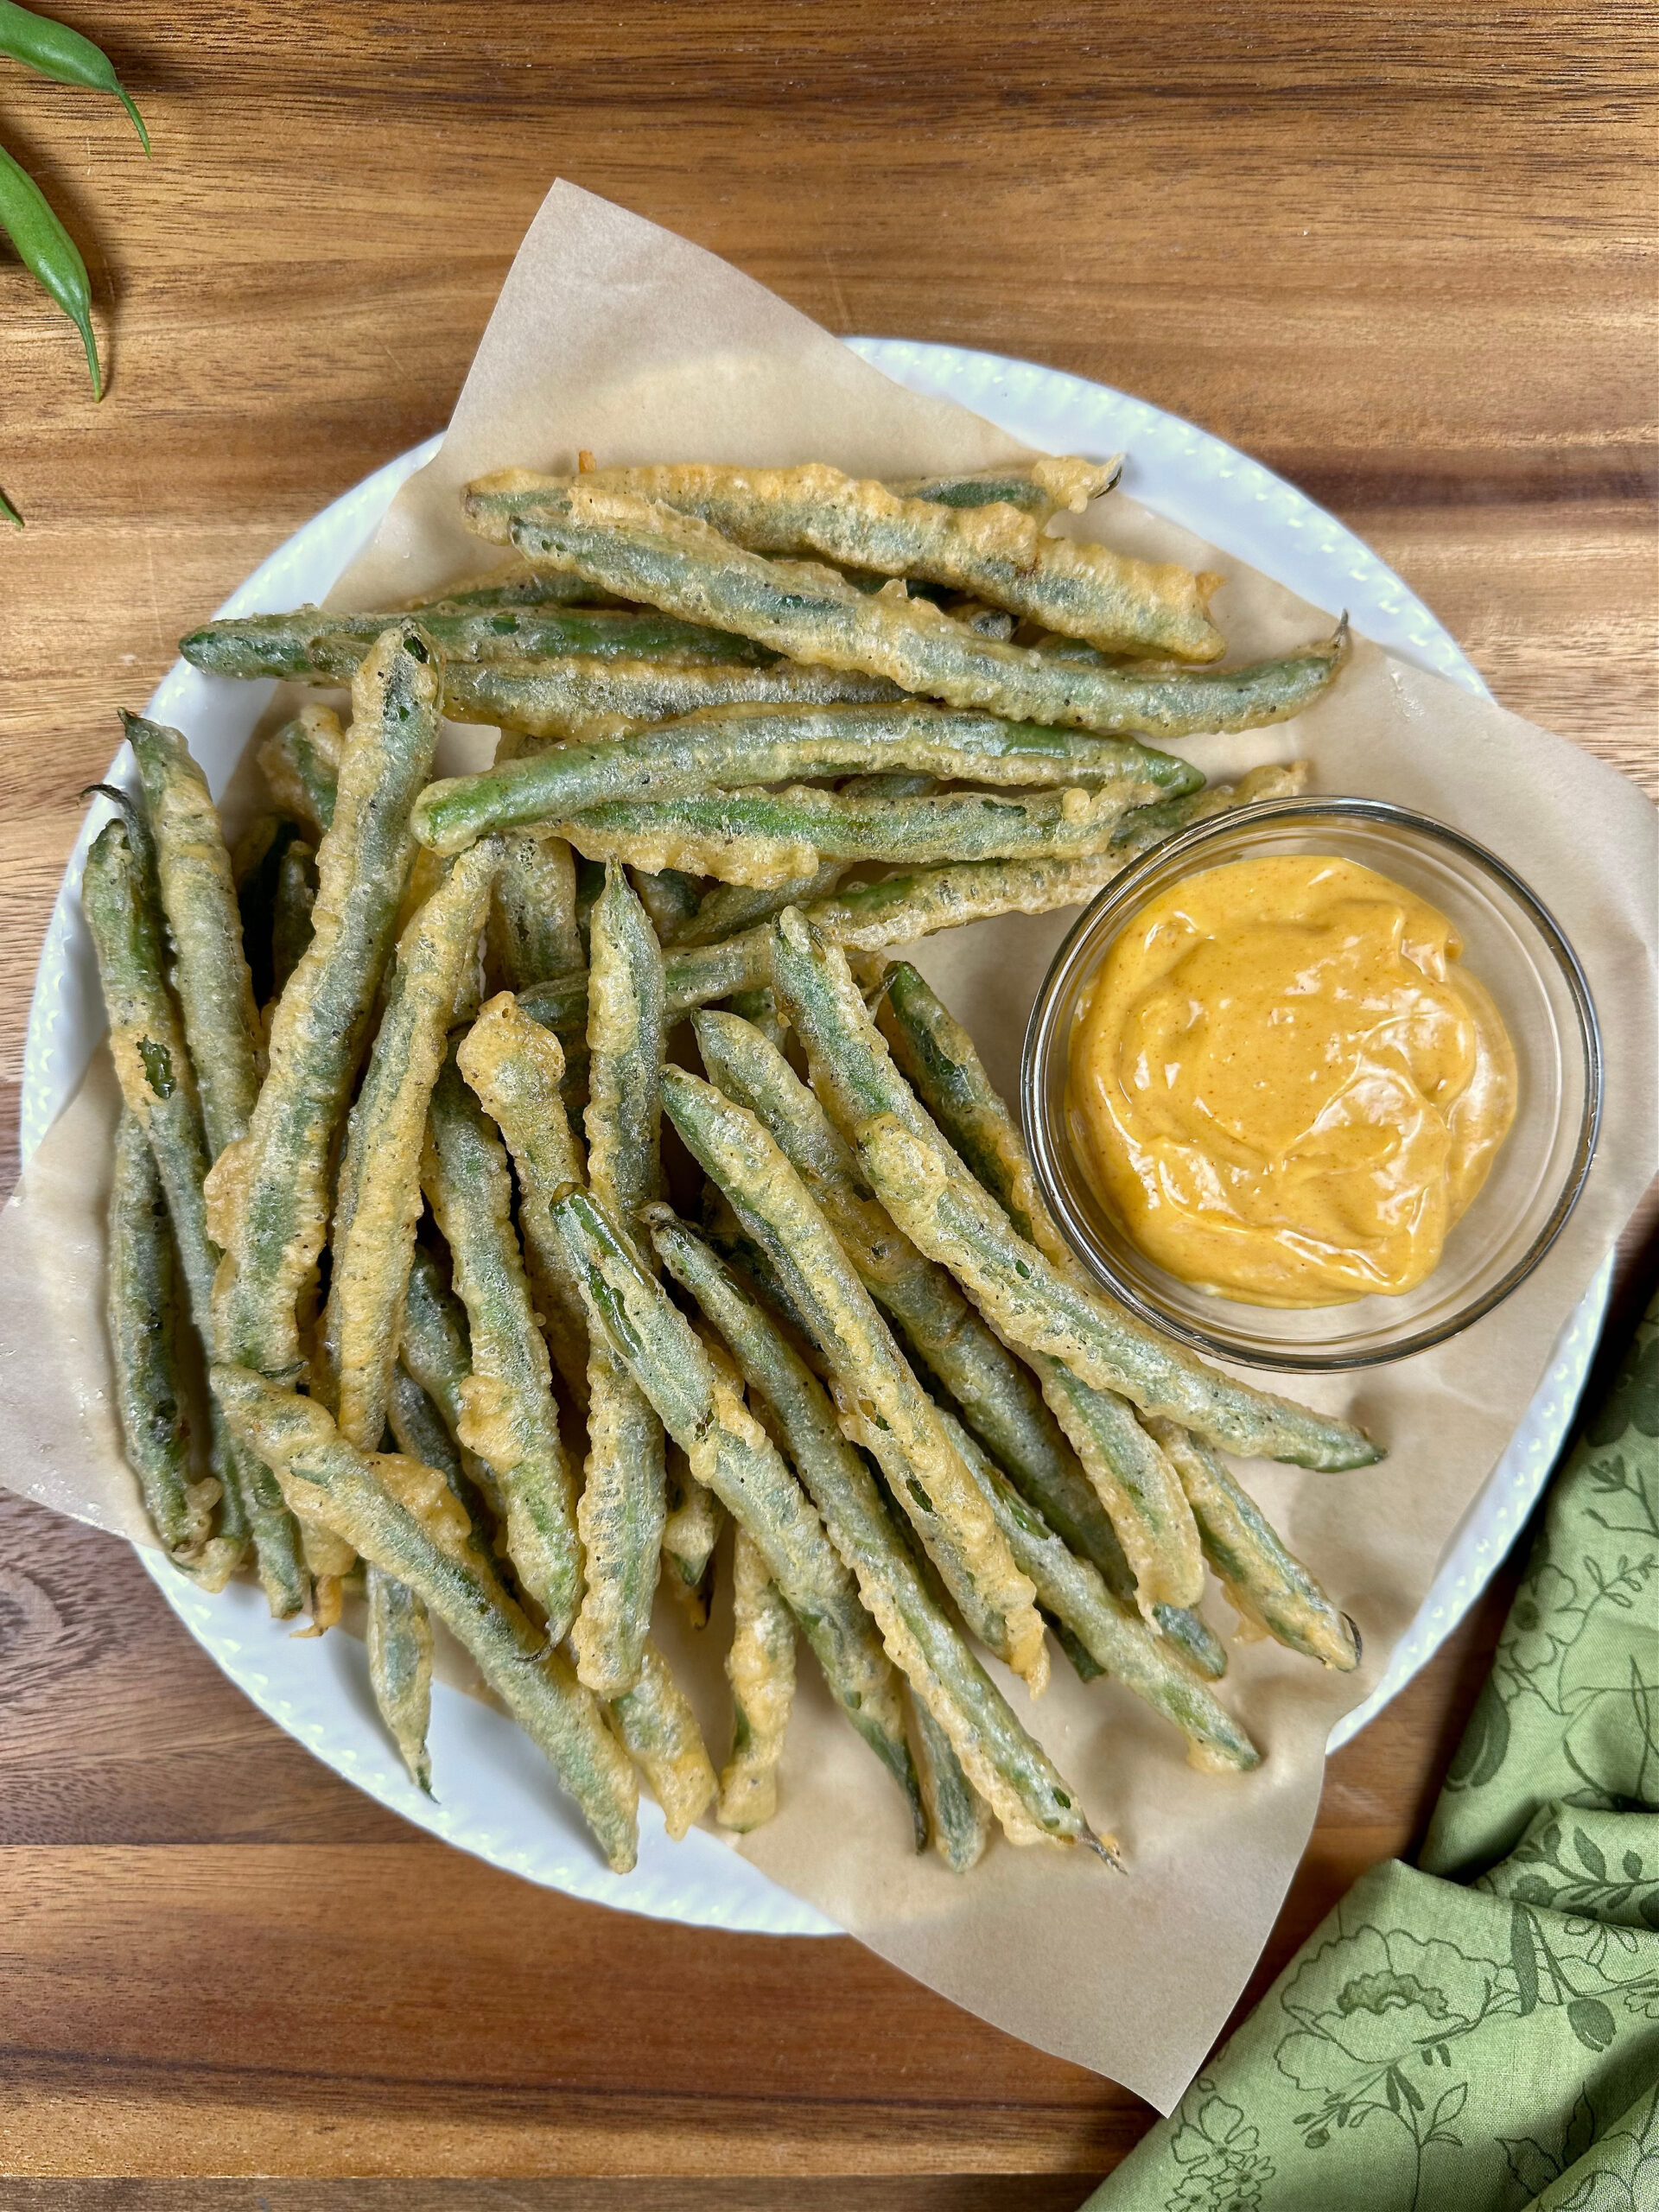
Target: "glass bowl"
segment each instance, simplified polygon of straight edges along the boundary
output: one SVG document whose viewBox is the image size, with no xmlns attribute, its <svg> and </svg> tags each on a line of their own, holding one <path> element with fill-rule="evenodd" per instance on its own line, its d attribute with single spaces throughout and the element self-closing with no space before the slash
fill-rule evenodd
<svg viewBox="0 0 1659 2212">
<path fill-rule="evenodd" d="M 1219 816 L 1168 838 L 1107 887 L 1084 912 L 1060 948 L 1039 994 L 1027 1031 L 1021 1072 L 1021 1115 L 1038 1180 L 1077 1255 L 1109 1291 L 1147 1321 L 1215 1357 L 1283 1370 L 1322 1371 L 1363 1367 L 1404 1357 L 1449 1338 L 1491 1310 L 1534 1269 L 1559 1234 L 1581 1193 L 1596 1145 L 1602 1096 L 1602 1054 L 1594 1006 L 1580 963 L 1553 918 L 1526 885 L 1494 855 L 1448 826 L 1381 800 L 1311 797 L 1261 803 Z M 1518 1094 L 1515 1122 L 1478 1196 L 1448 1235 L 1440 1265 L 1412 1291 L 1305 1310 L 1262 1307 L 1181 1281 L 1141 1254 L 1107 1208 L 1088 1179 L 1068 1100 L 1070 1050 L 1089 988 L 1113 939 L 1147 902 L 1185 877 L 1238 860 L 1328 853 L 1366 866 L 1416 893 L 1447 917 L 1463 943 L 1462 963 L 1493 999 L 1516 1052 Z"/>
</svg>

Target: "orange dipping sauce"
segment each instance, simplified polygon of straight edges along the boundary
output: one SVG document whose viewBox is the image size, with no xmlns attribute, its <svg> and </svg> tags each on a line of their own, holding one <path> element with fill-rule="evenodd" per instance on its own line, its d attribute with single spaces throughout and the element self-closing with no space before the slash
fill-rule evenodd
<svg viewBox="0 0 1659 2212">
<path fill-rule="evenodd" d="M 1113 943 L 1077 1018 L 1069 1062 L 1068 1112 L 1081 1156 L 1097 1192 L 1140 1249 L 1177 1278 L 1250 1305 L 1309 1308 L 1411 1290 L 1438 1265 L 1447 1233 L 1477 1194 L 1515 1116 L 1516 1078 L 1514 1049 L 1485 991 L 1459 966 L 1460 940 L 1434 907 L 1378 873 L 1337 856 L 1294 855 L 1233 862 L 1185 879 L 1150 902 Z"/>
</svg>

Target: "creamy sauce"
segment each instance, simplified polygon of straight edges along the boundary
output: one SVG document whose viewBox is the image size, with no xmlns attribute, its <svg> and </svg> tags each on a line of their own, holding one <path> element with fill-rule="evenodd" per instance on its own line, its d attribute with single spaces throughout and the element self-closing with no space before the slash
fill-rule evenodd
<svg viewBox="0 0 1659 2212">
<path fill-rule="evenodd" d="M 1178 1278 L 1249 1304 L 1286 1307 L 1324 1306 L 1414 1288 L 1439 1264 L 1446 1233 L 1477 1194 L 1515 1116 L 1514 1049 L 1485 992 L 1458 966 L 1460 943 L 1446 918 L 1415 895 L 1370 868 L 1333 856 L 1294 855 L 1233 862 L 1179 882 L 1145 907 L 1112 944 L 1078 1019 L 1071 1052 L 1068 1112 L 1083 1161 L 1098 1193 L 1143 1253 Z"/>
</svg>

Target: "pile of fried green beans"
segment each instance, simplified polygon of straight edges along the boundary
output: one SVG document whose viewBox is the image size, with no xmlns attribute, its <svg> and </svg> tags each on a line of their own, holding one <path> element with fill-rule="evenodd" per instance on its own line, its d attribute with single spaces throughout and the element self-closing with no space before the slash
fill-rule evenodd
<svg viewBox="0 0 1659 2212">
<path fill-rule="evenodd" d="M 1053 1656 L 1140 1700 L 1201 1769 L 1245 1774 L 1262 1754 L 1218 1691 L 1228 1655 L 1201 1607 L 1212 1579 L 1249 1630 L 1336 1669 L 1357 1662 L 1352 1624 L 1268 1522 L 1224 1453 L 1344 1472 L 1381 1456 L 1361 1432 L 1224 1376 L 1118 1311 L 1084 1278 L 1044 1208 L 1016 1127 L 965 1032 L 894 947 L 988 916 L 1076 905 L 1182 823 L 1300 783 L 1288 769 L 1217 787 L 1153 739 L 1286 718 L 1335 680 L 1345 640 L 1220 673 L 1206 579 L 1048 531 L 1116 482 L 1116 467 L 1062 458 L 977 476 L 860 484 L 833 471 L 672 467 L 486 480 L 465 508 L 506 564 L 405 608 L 221 620 L 183 642 L 204 670 L 351 689 L 269 726 L 257 750 L 267 803 L 232 845 L 183 737 L 128 716 L 137 772 L 90 849 L 84 887 L 124 1103 L 110 1212 L 110 1340 L 127 1454 L 163 1548 L 204 1586 L 255 1572 L 275 1612 L 327 1627 L 357 1607 L 380 1714 L 414 1783 L 426 1789 L 435 1621 L 448 1630 L 548 1759 L 613 1868 L 634 1864 L 642 1781 L 674 1837 L 705 1815 L 746 1833 L 786 1808 L 799 1641 L 886 1777 L 894 1829 L 965 1872 L 994 1834 L 1122 1856 L 1030 1725 Z M 703 1633 L 724 1576 L 730 1738 L 713 1751 L 652 1630 L 658 1589 Z M 435 774 L 444 718 L 499 725 L 496 765 L 461 779 Z"/>
</svg>

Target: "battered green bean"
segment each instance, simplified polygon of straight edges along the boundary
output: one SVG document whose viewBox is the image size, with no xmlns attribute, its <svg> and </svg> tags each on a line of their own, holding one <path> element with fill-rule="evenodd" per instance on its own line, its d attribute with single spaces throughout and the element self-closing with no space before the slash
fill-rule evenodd
<svg viewBox="0 0 1659 2212">
<path fill-rule="evenodd" d="M 1273 1458 L 1329 1471 L 1374 1465 L 1382 1450 L 1353 1426 L 1251 1388 L 1210 1367 L 1070 1279 L 1014 1231 L 1000 1208 L 964 1174 L 955 1176 L 938 1150 L 887 1114 L 860 1129 L 859 1153 L 877 1191 L 920 1248 L 950 1268 L 1005 1338 L 1059 1358 L 1094 1389 L 1126 1396 L 1143 1412 L 1171 1418 L 1239 1456 Z"/>
<path fill-rule="evenodd" d="M 277 868 L 270 920 L 270 998 L 278 998 L 315 934 L 313 918 L 317 887 L 315 849 L 297 836 L 284 845 Z"/>
<path fill-rule="evenodd" d="M 277 1473 L 298 1514 L 332 1529 L 365 1558 L 413 1591 L 470 1651 L 489 1686 L 548 1758 L 583 1812 L 612 1867 L 620 1873 L 632 1867 L 636 1853 L 637 1785 L 628 1760 L 568 1662 L 508 1594 L 441 1473 L 399 1455 L 363 1453 L 340 1438 L 322 1407 L 243 1368 L 217 1368 L 213 1382 L 241 1435 Z"/>
<path fill-rule="evenodd" d="M 670 1571 L 669 1592 L 684 1607 L 694 1628 L 706 1626 L 713 1573 L 713 1554 L 727 1516 L 718 1498 L 692 1475 L 683 1452 L 671 1440 L 665 1455 L 667 1507 L 663 1541 L 663 1559 Z"/>
<path fill-rule="evenodd" d="M 487 840 L 454 861 L 445 880 L 410 919 L 398 943 L 385 1005 L 362 1085 L 350 1115 L 331 1233 L 332 1267 L 323 1340 L 335 1384 L 337 1426 L 346 1440 L 367 1452 L 378 1446 L 385 1422 L 388 1394 L 403 1333 L 403 1312 L 421 1205 L 421 1162 L 429 1104 L 443 1058 L 452 1009 L 486 919 L 499 854 L 495 840 Z"/>
<path fill-rule="evenodd" d="M 1058 1267 L 1074 1265 L 1072 1255 L 1041 1196 L 1022 1137 L 1003 1098 L 992 1084 L 971 1039 L 910 963 L 899 961 L 888 967 L 884 978 L 885 995 L 875 1018 L 898 1069 L 949 1143 L 979 1182 L 1008 1214 L 1015 1228 Z"/>
<path fill-rule="evenodd" d="M 856 862 L 933 862 L 992 858 L 1081 857 L 1109 848 L 1128 804 L 1122 791 L 1069 790 L 1027 793 L 963 791 L 901 800 L 853 798 L 806 785 L 774 791 L 744 789 L 684 793 L 600 804 L 560 821 L 560 834 L 589 856 L 620 859 L 643 868 L 684 867 L 720 879 L 765 887 L 799 879 L 827 855 Z"/>
<path fill-rule="evenodd" d="M 110 1020 L 111 1053 L 124 1103 L 145 1133 L 163 1191 L 194 1322 L 210 1360 L 215 1350 L 214 1283 L 221 1254 L 210 1235 L 204 1189 L 208 1159 L 187 1043 L 164 979 L 161 926 L 132 840 L 148 836 L 136 817 L 108 823 L 94 840 L 86 863 L 82 894 Z M 260 1578 L 273 1613 L 283 1618 L 302 1609 L 308 1589 L 290 1517 L 271 1477 L 222 1429 L 216 1405 L 212 1468 L 221 1485 L 220 1535 L 234 1544 L 253 1535 Z"/>
<path fill-rule="evenodd" d="M 933 501 L 948 507 L 971 508 L 999 501 L 1008 504 L 1046 521 L 1059 512 L 1083 512 L 1092 500 L 1114 489 L 1122 476 L 1124 456 L 1118 454 L 1099 463 L 1072 456 L 1039 455 L 1026 466 L 907 480 L 887 480 L 888 488 L 901 496 Z"/>
<path fill-rule="evenodd" d="M 524 989 L 583 966 L 586 959 L 576 926 L 575 865 L 571 849 L 563 841 L 518 833 L 503 836 L 501 861 L 490 918 L 490 944 L 501 984 L 514 991 Z"/>
<path fill-rule="evenodd" d="M 502 1146 L 464 1084 L 452 1057 L 441 1070 L 432 1096 L 421 1177 L 436 1221 L 450 1248 L 456 1290 L 469 1320 L 472 1373 L 461 1386 L 460 1440 L 490 1467 L 505 1505 L 507 1551 L 522 1586 L 546 1612 L 551 1641 L 562 1642 L 575 1617 L 582 1585 L 574 1485 L 560 1440 L 547 1348 L 537 1325 L 511 1214 L 512 1182 Z"/>
<path fill-rule="evenodd" d="M 817 1656 L 833 1695 L 916 1808 L 918 1790 L 904 1729 L 896 1679 L 860 1603 L 850 1574 L 830 1543 L 816 1513 L 726 1376 L 592 1195 L 573 1188 L 555 1206 L 555 1216 L 582 1273 L 592 1325 L 628 1364 L 667 1429 L 686 1452 L 693 1471 L 755 1541 L 771 1573 Z"/>
<path fill-rule="evenodd" d="M 744 1834 L 772 1820 L 777 1808 L 777 1774 L 795 1690 L 794 1624 L 754 1540 L 740 1528 L 734 1548 L 734 1630 L 724 1665 L 733 1699 L 733 1745 L 730 1757 L 721 1770 L 716 1816 L 721 1826 Z"/>
<path fill-rule="evenodd" d="M 345 738 L 338 716 L 327 707 L 310 705 L 273 733 L 258 749 L 257 760 L 271 797 L 277 807 L 300 824 L 315 843 L 333 824 Z"/>
<path fill-rule="evenodd" d="M 445 670 L 442 710 L 455 721 L 486 723 L 530 737 L 563 741 L 589 737 L 608 738 L 698 710 L 737 703 L 821 705 L 894 700 L 901 695 L 894 686 L 878 677 L 779 660 L 765 667 L 566 656 L 513 664 L 461 664 Z"/>
<path fill-rule="evenodd" d="M 259 1087 L 257 1064 L 262 1033 L 245 958 L 230 858 L 207 785 L 179 731 L 124 712 L 122 724 L 138 764 L 155 853 L 157 884 L 173 952 L 173 978 L 200 1096 L 203 1125 L 211 1159 L 245 1133 Z"/>
<path fill-rule="evenodd" d="M 402 611 L 485 609 L 615 604 L 611 598 L 576 577 L 555 575 L 536 570 L 518 556 L 491 568 L 406 601 Z"/>
<path fill-rule="evenodd" d="M 564 1058 L 556 1039 L 524 1014 L 511 994 L 504 992 L 488 1001 L 456 1050 L 461 1072 L 499 1127 L 513 1161 L 519 1186 L 518 1228 L 530 1283 L 552 1359 L 579 1412 L 588 1408 L 588 1343 L 585 1309 L 564 1243 L 550 1219 L 550 1200 L 563 1185 L 584 1176 L 582 1152 L 572 1134 L 561 1094 Z"/>
<path fill-rule="evenodd" d="M 1345 626 L 1330 641 L 1246 668 L 1160 672 L 1081 664 L 978 635 L 924 600 L 909 598 L 897 582 L 872 598 L 814 563 L 772 561 L 734 545 L 704 524 L 650 502 L 575 483 L 532 521 L 513 522 L 512 542 L 530 559 L 647 599 L 667 611 L 738 630 L 800 662 L 885 677 L 908 691 L 1023 720 L 1110 732 L 1137 731 L 1166 737 L 1249 728 L 1290 718 L 1312 704 L 1331 683 L 1347 652 Z"/>
<path fill-rule="evenodd" d="M 877 481 L 853 480 L 824 463 L 760 469 L 696 464 L 605 469 L 575 479 L 508 471 L 468 487 L 468 519 L 500 541 L 504 525 L 558 515 L 572 493 L 619 494 L 694 518 L 754 553 L 831 562 L 892 577 L 914 577 L 950 587 L 1110 652 L 1128 651 L 1203 662 L 1218 658 L 1224 642 L 1206 616 L 1206 601 L 1218 578 L 1199 577 L 1174 563 L 1154 564 L 1102 545 L 1045 535 L 1043 521 L 1002 500 L 963 509 L 944 502 L 909 498 Z"/>
<path fill-rule="evenodd" d="M 991 1810 L 968 1779 L 945 1730 L 912 1693 L 912 1707 L 915 1719 L 918 1770 L 932 1841 L 941 1858 L 952 1872 L 968 1873 L 982 1857 L 990 1836 Z"/>
<path fill-rule="evenodd" d="M 1038 1692 L 1046 1680 L 1047 1655 L 1029 1583 L 1015 1567 L 981 1496 L 847 1255 L 784 1153 L 755 1116 L 680 1069 L 669 1067 L 664 1077 L 664 1103 L 682 1138 L 777 1268 L 832 1371 L 838 1412 L 849 1434 L 874 1454 L 974 1630 Z"/>
<path fill-rule="evenodd" d="M 871 952 L 1010 912 L 1041 913 L 1084 902 L 1141 852 L 1184 823 L 1254 799 L 1287 795 L 1303 787 L 1300 764 L 1251 772 L 1236 786 L 1216 786 L 1177 800 L 1137 809 L 1122 818 L 1110 850 L 1085 860 L 970 862 L 899 874 L 874 883 L 860 883 L 814 902 L 803 915 L 824 939 L 854 951 Z M 665 988 L 670 1024 L 690 1009 L 766 983 L 770 971 L 771 931 L 760 925 L 713 944 L 671 948 L 665 958 Z M 525 1011 L 559 1032 L 579 1028 L 585 1019 L 586 977 L 574 973 L 524 995 Z"/>
<path fill-rule="evenodd" d="M 660 941 L 666 942 L 675 925 L 688 923 L 697 909 L 701 894 L 698 879 L 675 868 L 655 872 L 638 868 L 630 871 L 631 882 Z"/>
<path fill-rule="evenodd" d="M 705 1068 L 726 1096 L 758 1116 L 801 1178 L 866 1287 L 902 1329 L 906 1340 L 955 1400 L 969 1426 L 1010 1473 L 1021 1491 L 1044 1507 L 1052 1503 L 1066 1538 L 1092 1553 L 1103 1543 L 1109 1556 L 1118 1548 L 1096 1499 L 1061 1434 L 1029 1370 L 994 1335 L 946 1272 L 922 1256 L 875 1200 L 853 1154 L 812 1092 L 774 1047 L 747 1025 L 730 1015 L 703 1012 L 693 1024 Z"/>
<path fill-rule="evenodd" d="M 430 1621 L 424 1600 L 409 1586 L 371 1560 L 365 1567 L 366 1648 L 371 1684 L 378 1710 L 395 1743 L 411 1780 L 424 1794 L 431 1795 L 431 1763 L 426 1738 L 429 1722 L 433 1643 Z"/>
<path fill-rule="evenodd" d="M 832 891 L 848 872 L 848 864 L 842 861 L 822 862 L 810 874 L 766 888 L 717 883 L 704 893 L 693 917 L 663 938 L 664 946 L 694 946 L 715 943 L 765 922 L 786 905 L 807 905 Z M 862 775 L 849 779 L 842 788 L 846 791 L 875 797 L 924 796 L 936 787 L 937 779 L 928 774 L 902 771 Z"/>
<path fill-rule="evenodd" d="M 1193 1510 L 1207 1559 L 1239 1614 L 1279 1642 L 1338 1671 L 1351 1671 L 1359 1662 L 1358 1638 L 1351 1623 L 1335 1605 L 1314 1577 L 1286 1548 L 1259 1509 L 1208 1446 L 1171 1422 L 1153 1420 L 1148 1426 L 1177 1471 Z"/>
<path fill-rule="evenodd" d="M 405 1300 L 400 1367 L 435 1410 L 454 1447 L 454 1460 L 469 1483 L 483 1495 L 498 1519 L 505 1519 L 505 1509 L 500 1489 L 486 1464 L 460 1440 L 466 1416 L 465 1385 L 471 1374 L 470 1334 L 465 1310 L 445 1281 L 436 1260 L 419 1243 L 413 1251 Z M 407 1419 L 412 1401 L 401 1393 L 396 1370 L 390 1417 L 404 1452 L 448 1473 L 449 1459 L 435 1457 L 426 1442 L 407 1442 L 397 1423 Z"/>
<path fill-rule="evenodd" d="M 386 633 L 360 670 L 353 690 L 353 721 L 342 760 L 335 820 L 319 847 L 314 936 L 277 1004 L 270 1028 L 270 1067 L 245 1135 L 216 1162 L 210 1196 L 217 1234 L 226 1255 L 215 1296 L 219 1352 L 226 1363 L 246 1364 L 280 1380 L 301 1369 L 297 1305 L 315 1269 L 327 1229 L 330 1154 L 352 1087 L 416 848 L 409 827 L 409 809 L 429 772 L 437 728 L 437 678 L 429 646 L 412 624 Z"/>
<path fill-rule="evenodd" d="M 1098 1666 L 1178 1727 L 1188 1739 L 1192 1763 L 1211 1771 L 1250 1770 L 1260 1764 L 1260 1754 L 1243 1731 L 1202 1681 L 1135 1612 L 1113 1597 L 1096 1569 L 1075 1556 L 960 1426 L 944 1416 L 953 1439 L 988 1500 L 1011 1548 L 1034 1583 L 1044 1605 L 1073 1632 Z"/>
<path fill-rule="evenodd" d="M 634 1685 L 611 1702 L 623 1742 L 663 1809 L 668 1837 L 679 1841 L 715 1797 L 716 1778 L 693 1710 L 657 1648 L 647 1641 L 643 1646 Z"/>
<path fill-rule="evenodd" d="M 765 666 L 779 657 L 742 636 L 652 612 L 618 612 L 549 604 L 479 607 L 435 601 L 421 609 L 420 622 L 450 668 L 469 664 L 491 664 L 518 671 L 527 662 L 575 656 L 600 660 Z M 220 619 L 181 639 L 180 652 L 194 665 L 219 677 L 329 683 L 347 683 L 381 632 L 404 619 L 395 613 L 353 613 L 308 606 L 289 613 Z"/>
<path fill-rule="evenodd" d="M 184 1027 L 188 1062 L 195 1075 L 208 1160 L 212 1161 L 244 1135 L 258 1089 L 257 1059 L 264 1038 L 243 945 L 232 865 L 207 782 L 178 731 L 125 713 L 121 718 L 143 780 L 155 883 L 172 950 L 172 976 Z M 227 1487 L 242 1492 L 263 1580 L 275 1605 L 288 1609 L 303 1586 L 294 1550 L 298 1538 L 273 1484 L 250 1469 L 220 1474 Z"/>
<path fill-rule="evenodd" d="M 968 1777 L 1014 1841 L 1075 1838 L 1092 1843 L 1072 1792 L 988 1678 L 944 1609 L 884 1506 L 868 1466 L 842 1430 L 825 1390 L 753 1299 L 747 1294 L 696 1234 L 661 1209 L 653 1217 L 652 1239 L 665 1268 L 697 1302 L 729 1344 L 750 1387 L 764 1397 L 783 1430 L 792 1461 L 822 1515 L 836 1549 L 856 1577 L 861 1599 L 877 1623 L 887 1650 L 945 1732 Z"/>
<path fill-rule="evenodd" d="M 176 1267 L 163 1189 L 144 1128 L 124 1104 L 117 1132 L 108 1217 L 107 1319 L 113 1359 L 116 1403 L 127 1455 L 156 1535 L 174 1561 L 210 1587 L 220 1587 L 236 1564 L 242 1546 L 211 1537 L 218 1483 L 193 1479 L 184 1388 L 179 1368 Z"/>
<path fill-rule="evenodd" d="M 488 830 L 547 824 L 602 804 L 695 798 L 716 787 L 756 786 L 796 777 L 838 777 L 864 771 L 899 770 L 996 785 L 1089 788 L 1122 810 L 1165 795 L 1180 795 L 1202 783 L 1198 772 L 1173 756 L 1120 739 L 1096 737 L 916 703 L 894 705 L 735 706 L 705 709 L 622 739 L 575 744 L 513 758 L 477 775 L 439 781 L 425 792 L 416 814 L 417 834 L 437 851 L 454 851 Z M 861 784 L 849 791 L 813 795 L 846 809 L 899 802 L 889 787 Z"/>
<path fill-rule="evenodd" d="M 638 1382 L 605 1337 L 590 1334 L 588 1383 L 588 1452 L 577 1521 L 586 1560 L 587 1586 L 571 1640 L 581 1678 L 601 1694 L 614 1698 L 638 1677 L 657 1580 L 666 1509 L 663 1427 Z M 648 917 L 620 867 L 613 865 L 591 917 L 588 1041 L 591 1056 L 587 1125 L 588 1179 L 596 1199 L 631 1236 L 640 1208 L 659 1195 L 660 1078 L 665 1053 L 662 955 Z"/>
</svg>

